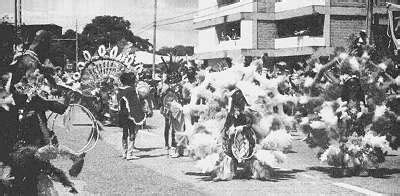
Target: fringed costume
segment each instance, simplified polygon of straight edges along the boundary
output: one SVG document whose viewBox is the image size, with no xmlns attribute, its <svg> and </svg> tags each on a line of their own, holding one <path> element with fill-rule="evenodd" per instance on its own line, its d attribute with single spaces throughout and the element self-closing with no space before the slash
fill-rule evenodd
<svg viewBox="0 0 400 196">
<path fill-rule="evenodd" d="M 135 148 L 135 141 L 136 135 L 138 131 L 145 121 L 146 117 L 143 108 L 144 102 L 140 99 L 135 87 L 134 74 L 125 73 L 121 75 L 121 83 L 125 86 L 119 87 L 117 97 L 119 104 L 119 126 L 123 129 L 122 144 L 124 152 L 123 151 L 123 156 L 129 160 L 137 158 L 134 154 Z"/>
<path fill-rule="evenodd" d="M 236 177 L 242 177 L 258 179 L 269 179 L 273 177 L 274 169 L 286 159 L 283 151 L 291 148 L 292 138 L 286 129 L 294 121 L 283 112 L 283 104 L 293 99 L 290 95 L 279 94 L 278 87 L 283 80 L 267 80 L 256 72 L 261 63 L 256 61 L 247 67 L 240 64 L 220 72 L 204 73 L 204 80 L 191 91 L 191 102 L 183 108 L 185 115 L 195 115 L 200 117 L 197 123 L 185 131 L 189 138 L 189 153 L 192 158 L 199 160 L 195 166 L 203 173 L 211 175 L 215 181 L 230 180 Z"/>
<path fill-rule="evenodd" d="M 69 149 L 60 146 L 54 132 L 47 127 L 47 118 L 45 114 L 48 110 L 62 115 L 66 111 L 66 106 L 60 103 L 54 101 L 46 100 L 47 96 L 54 92 L 52 90 L 56 85 L 53 76 L 55 70 L 51 67 L 45 67 L 42 63 L 46 59 L 49 48 L 50 34 L 45 31 L 38 31 L 34 40 L 29 49 L 19 56 L 17 56 L 11 66 L 11 78 L 7 85 L 6 90 L 11 93 L 15 106 L 11 106 L 10 111 L 2 111 L 5 115 L 9 114 L 10 126 L 3 127 L 10 133 L 17 134 L 17 138 L 12 138 L 8 137 L 9 142 L 13 141 L 13 148 L 9 154 L 6 164 L 10 167 L 9 174 L 16 178 L 10 191 L 12 195 L 38 195 L 40 189 L 52 189 L 46 185 L 41 183 L 40 176 L 50 176 L 60 181 L 64 186 L 69 187 L 71 192 L 76 193 L 73 183 L 68 179 L 63 171 L 53 166 L 50 162 L 51 159 L 55 159 L 58 155 L 69 157 L 74 163 L 70 171 L 70 176 L 77 176 L 81 170 L 83 165 L 83 156 L 74 153 Z"/>
</svg>

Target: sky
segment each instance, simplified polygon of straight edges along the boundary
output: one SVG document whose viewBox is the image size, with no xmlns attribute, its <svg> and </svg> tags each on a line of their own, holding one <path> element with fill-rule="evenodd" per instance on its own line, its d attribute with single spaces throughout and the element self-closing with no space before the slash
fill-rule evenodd
<svg viewBox="0 0 400 196">
<path fill-rule="evenodd" d="M 22 17 L 23 23 L 28 24 L 56 24 L 62 26 L 64 31 L 68 29 L 75 29 L 75 21 L 78 20 L 78 31 L 82 31 L 83 27 L 91 21 L 95 16 L 104 15 L 110 15 L 121 16 L 128 20 L 132 23 L 131 28 L 135 35 L 152 40 L 153 30 L 150 25 L 153 20 L 154 0 L 22 0 L 22 6 L 23 10 Z M 191 19 L 192 14 L 170 20 L 160 21 L 160 26 L 157 32 L 157 49 L 163 46 L 188 45 L 194 46 L 196 43 L 196 33 L 193 29 L 192 21 L 188 21 L 169 25 L 162 24 L 178 22 L 181 20 Z M 158 0 L 157 19 L 161 20 L 196 11 L 198 0 Z M 0 18 L 5 15 L 14 16 L 14 0 L 0 0 Z"/>
</svg>

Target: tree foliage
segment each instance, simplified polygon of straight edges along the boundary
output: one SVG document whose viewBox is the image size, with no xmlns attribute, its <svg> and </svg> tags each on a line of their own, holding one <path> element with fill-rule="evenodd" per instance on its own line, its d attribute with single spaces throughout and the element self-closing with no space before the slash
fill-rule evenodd
<svg viewBox="0 0 400 196">
<path fill-rule="evenodd" d="M 152 46 L 148 40 L 139 37 L 134 35 L 130 29 L 132 24 L 127 20 L 122 17 L 114 16 L 98 16 L 93 19 L 91 23 L 87 24 L 84 28 L 82 33 L 79 39 L 81 47 L 80 48 L 84 50 L 88 50 L 92 52 L 96 51 L 97 47 L 101 45 L 116 45 L 121 48 L 127 43 L 125 42 L 132 42 L 133 46 L 141 50 L 149 50 Z"/>
<path fill-rule="evenodd" d="M 3 22 L 1 23 L 0 24 L 0 66 L 5 66 L 10 64 L 12 60 L 13 54 L 13 45 L 15 40 L 16 40 L 14 28 L 12 25 L 5 22 Z"/>
<path fill-rule="evenodd" d="M 161 55 L 172 56 L 187 56 L 185 55 L 192 56 L 194 53 L 194 48 L 193 46 L 189 46 L 177 45 L 178 46 L 170 47 L 163 47 L 157 52 Z"/>
</svg>

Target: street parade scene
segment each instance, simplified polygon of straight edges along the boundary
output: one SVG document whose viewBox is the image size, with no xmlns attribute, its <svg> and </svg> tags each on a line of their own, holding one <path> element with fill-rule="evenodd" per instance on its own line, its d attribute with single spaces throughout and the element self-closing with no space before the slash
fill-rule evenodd
<svg viewBox="0 0 400 196">
<path fill-rule="evenodd" d="M 0 191 L 0 196 L 115 195 L 400 195 L 400 1 L 396 0 L 108 0 L 0 0 Z"/>
</svg>

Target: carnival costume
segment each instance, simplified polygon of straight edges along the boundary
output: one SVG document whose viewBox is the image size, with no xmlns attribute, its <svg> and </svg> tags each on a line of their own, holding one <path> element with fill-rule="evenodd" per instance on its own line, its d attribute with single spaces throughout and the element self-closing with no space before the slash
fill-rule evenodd
<svg viewBox="0 0 400 196">
<path fill-rule="evenodd" d="M 69 149 L 59 145 L 54 132 L 47 127 L 47 118 L 44 112 L 49 111 L 61 114 L 66 110 L 66 106 L 55 101 L 47 100 L 47 96 L 53 93 L 56 86 L 53 76 L 54 70 L 52 67 L 45 67 L 42 64 L 47 56 L 50 38 L 50 34 L 45 31 L 38 31 L 34 40 L 29 49 L 21 55 L 16 57 L 11 65 L 11 78 L 6 88 L 12 95 L 14 101 L 15 107 L 19 112 L 19 117 L 15 115 L 14 109 L 10 110 L 10 116 L 20 120 L 18 121 L 11 120 L 11 124 L 17 122 L 18 130 L 9 130 L 18 133 L 16 138 L 8 138 L 12 141 L 15 141 L 13 150 L 9 153 L 9 157 L 7 163 L 10 167 L 11 175 L 15 177 L 11 194 L 22 195 L 36 195 L 48 191 L 52 188 L 40 183 L 42 179 L 51 176 L 57 178 L 64 186 L 69 187 L 71 192 L 75 193 L 77 192 L 72 183 L 68 178 L 63 171 L 53 166 L 49 161 L 55 158 L 59 155 L 68 157 L 75 162 L 70 171 L 70 176 L 77 176 L 81 171 L 83 164 L 83 156 L 74 153 Z"/>
<path fill-rule="evenodd" d="M 238 163 L 242 163 L 246 164 L 247 169 L 249 169 L 250 162 L 253 161 L 252 157 L 255 150 L 256 138 L 254 130 L 252 130 L 252 120 L 250 116 L 244 114 L 245 106 L 248 105 L 246 100 L 241 91 L 237 89 L 233 94 L 231 98 L 232 102 L 230 111 L 227 116 L 226 121 L 222 130 L 222 146 L 224 150 L 224 155 L 222 155 L 219 161 L 223 164 L 220 168 L 220 171 L 215 180 L 229 180 L 233 178 L 236 172 Z M 242 144 L 241 149 L 233 148 L 232 147 L 237 139 L 237 135 L 241 135 L 240 137 L 244 139 Z"/>
<path fill-rule="evenodd" d="M 123 156 L 129 160 L 136 158 L 133 154 L 135 149 L 135 140 L 137 132 L 144 123 L 146 119 L 146 116 L 143 110 L 143 106 L 144 104 L 143 100 L 139 98 L 139 95 L 135 87 L 134 77 L 135 77 L 133 73 L 130 74 L 126 73 L 121 75 L 121 82 L 125 86 L 119 87 L 117 97 L 119 104 L 119 126 L 123 128 L 122 144 L 124 152 Z M 128 145 L 128 137 L 131 144 Z"/>
<path fill-rule="evenodd" d="M 162 93 L 163 101 L 163 105 L 161 109 L 161 112 L 164 117 L 165 121 L 164 137 L 165 141 L 165 145 L 168 149 L 169 145 L 169 133 L 171 133 L 171 137 L 172 157 L 177 157 L 183 155 L 183 143 L 182 138 L 177 138 L 176 132 L 184 132 L 184 116 L 182 110 L 183 99 L 182 94 L 182 86 L 180 83 L 182 80 L 182 75 L 178 72 L 169 72 L 165 84 L 168 85 L 165 92 Z"/>
<path fill-rule="evenodd" d="M 210 174 L 215 181 L 224 180 L 230 180 L 236 177 L 243 177 L 240 172 L 241 171 L 248 177 L 256 179 L 268 179 L 273 178 L 274 168 L 286 158 L 283 152 L 291 148 L 292 138 L 285 127 L 290 127 L 294 120 L 284 113 L 282 105 L 293 98 L 292 96 L 279 94 L 278 87 L 283 80 L 267 80 L 255 71 L 263 64 L 256 60 L 248 67 L 238 64 L 221 72 L 203 73 L 204 79 L 199 85 L 192 89 L 190 104 L 183 107 L 185 116 L 200 115 L 199 121 L 192 126 L 188 126 L 186 133 L 189 139 L 189 155 L 195 159 L 199 160 L 196 165 L 203 173 Z M 237 170 L 242 166 L 244 170 Z"/>
</svg>

